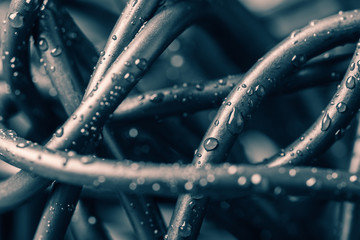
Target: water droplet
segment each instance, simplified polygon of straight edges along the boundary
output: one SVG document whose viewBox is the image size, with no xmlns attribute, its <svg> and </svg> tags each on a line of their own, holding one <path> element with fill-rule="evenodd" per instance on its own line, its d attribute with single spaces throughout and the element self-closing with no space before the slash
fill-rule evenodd
<svg viewBox="0 0 360 240">
<path fill-rule="evenodd" d="M 192 228 L 190 224 L 188 224 L 184 221 L 182 225 L 179 228 L 179 233 L 181 237 L 186 238 L 190 236 L 192 231 Z"/>
<path fill-rule="evenodd" d="M 91 225 L 94 225 L 97 221 L 96 217 L 92 216 L 91 215 L 88 219 L 88 223 Z"/>
<path fill-rule="evenodd" d="M 130 67 L 131 65 L 132 64 L 128 61 L 125 61 L 124 64 L 125 66 Z"/>
<path fill-rule="evenodd" d="M 228 131 L 232 134 L 238 134 L 242 131 L 244 122 L 243 118 L 240 112 L 237 108 L 233 107 L 226 124 Z"/>
<path fill-rule="evenodd" d="M 48 48 L 48 44 L 46 40 L 47 39 L 41 38 L 40 37 L 38 44 L 40 50 L 42 51 L 46 51 Z"/>
<path fill-rule="evenodd" d="M 326 131 L 330 126 L 331 124 L 331 119 L 329 115 L 327 114 L 329 113 L 326 113 L 323 118 L 322 120 L 322 124 L 321 129 L 322 131 Z"/>
<path fill-rule="evenodd" d="M 100 51 L 100 56 L 104 56 L 105 55 L 105 51 Z"/>
<path fill-rule="evenodd" d="M 310 21 L 309 25 L 311 26 L 315 26 L 317 24 L 318 20 L 313 20 L 311 21 Z"/>
<path fill-rule="evenodd" d="M 256 173 L 257 174 L 253 174 L 251 177 L 251 182 L 255 185 L 259 184 L 262 180 L 262 179 L 261 175 Z"/>
<path fill-rule="evenodd" d="M 131 6 L 133 7 L 137 4 L 138 0 L 133 0 Z"/>
<path fill-rule="evenodd" d="M 32 1 L 30 0 L 26 0 L 25 3 L 25 7 L 26 11 L 31 11 L 32 9 Z M 35 2 L 34 4 L 36 7 L 37 3 L 37 2 Z"/>
<path fill-rule="evenodd" d="M 350 71 L 353 71 L 355 68 L 355 63 L 353 61 L 350 65 Z"/>
<path fill-rule="evenodd" d="M 306 57 L 304 55 L 300 54 L 298 55 L 294 55 L 291 60 L 291 62 L 294 66 L 298 68 L 302 66 L 306 63 Z"/>
<path fill-rule="evenodd" d="M 68 158 L 64 158 L 63 161 L 63 166 L 66 166 L 68 162 L 69 159 Z"/>
<path fill-rule="evenodd" d="M 309 187 L 311 187 L 315 185 L 316 183 L 316 179 L 313 177 L 309 178 L 306 182 L 306 185 Z"/>
<path fill-rule="evenodd" d="M 349 76 L 347 79 L 345 84 L 348 89 L 354 89 L 355 87 L 355 78 L 353 76 Z"/>
<path fill-rule="evenodd" d="M 55 72 L 56 69 L 55 66 L 50 66 L 50 71 Z"/>
<path fill-rule="evenodd" d="M 131 128 L 129 131 L 129 136 L 133 138 L 136 138 L 138 135 L 138 130 L 135 128 Z"/>
<path fill-rule="evenodd" d="M 339 102 L 336 106 L 338 112 L 342 113 L 346 111 L 347 109 L 347 105 L 345 103 L 341 102 Z"/>
<path fill-rule="evenodd" d="M 154 103 L 158 103 L 162 102 L 163 98 L 164 98 L 164 94 L 162 93 L 155 93 L 157 94 L 152 94 L 150 97 L 150 101 Z"/>
<path fill-rule="evenodd" d="M 85 136 L 89 136 L 89 131 L 87 129 L 83 128 L 79 131 Z"/>
<path fill-rule="evenodd" d="M 201 91 L 204 89 L 204 85 L 202 84 L 196 84 L 195 86 L 196 90 Z"/>
<path fill-rule="evenodd" d="M 352 175 L 353 176 L 350 176 L 349 180 L 351 181 L 349 182 L 353 182 L 357 181 L 358 177 L 356 175 Z"/>
<path fill-rule="evenodd" d="M 235 174 L 237 172 L 237 168 L 235 166 L 231 166 L 229 167 L 227 172 L 231 175 Z"/>
<path fill-rule="evenodd" d="M 246 177 L 242 176 L 240 177 L 239 177 L 237 181 L 239 185 L 243 186 L 244 185 L 245 185 L 247 181 Z"/>
<path fill-rule="evenodd" d="M 252 87 L 251 87 L 247 90 L 246 94 L 247 92 L 247 95 L 251 96 L 252 94 L 253 96 L 254 91 Z"/>
<path fill-rule="evenodd" d="M 219 85 L 226 85 L 227 81 L 223 79 L 221 79 L 218 81 Z"/>
<path fill-rule="evenodd" d="M 289 175 L 293 177 L 295 176 L 297 172 L 296 171 L 295 169 L 290 169 L 289 171 Z"/>
<path fill-rule="evenodd" d="M 203 145 L 206 151 L 211 151 L 217 148 L 219 144 L 218 140 L 215 138 L 209 137 L 211 138 L 207 138 L 204 142 Z"/>
<path fill-rule="evenodd" d="M 56 47 L 51 50 L 51 54 L 53 57 L 57 57 L 57 56 L 61 55 L 62 51 L 63 50 L 59 47 Z"/>
<path fill-rule="evenodd" d="M 135 81 L 135 77 L 134 74 L 130 73 L 127 73 L 124 75 L 124 79 L 127 81 L 131 83 Z"/>
<path fill-rule="evenodd" d="M 30 141 L 25 141 L 27 142 L 22 142 L 17 144 L 16 147 L 20 148 L 24 148 L 28 147 L 31 143 Z"/>
<path fill-rule="evenodd" d="M 117 36 L 115 35 L 113 35 L 112 38 L 112 40 L 117 40 Z"/>
<path fill-rule="evenodd" d="M 297 34 L 301 32 L 301 30 L 299 29 L 295 30 L 291 33 L 291 38 L 294 38 Z"/>
<path fill-rule="evenodd" d="M 297 150 L 296 152 L 298 156 L 302 156 L 303 154 L 301 150 Z"/>
<path fill-rule="evenodd" d="M 154 183 L 152 186 L 153 191 L 159 191 L 161 187 L 158 183 Z"/>
<path fill-rule="evenodd" d="M 255 88 L 255 93 L 259 96 L 261 97 L 265 95 L 265 88 L 261 85 L 257 85 Z"/>
<path fill-rule="evenodd" d="M 62 137 L 64 132 L 64 128 L 62 127 L 58 129 L 57 129 L 55 133 L 55 136 L 58 137 Z"/>
<path fill-rule="evenodd" d="M 189 191 L 191 191 L 193 187 L 193 183 L 191 181 L 187 181 L 184 186 L 185 189 Z"/>
<path fill-rule="evenodd" d="M 84 164 L 89 164 L 95 161 L 95 157 L 85 156 L 84 156 L 80 158 L 80 162 Z"/>
<path fill-rule="evenodd" d="M 136 59 L 135 61 L 135 65 L 141 70 L 145 70 L 147 67 L 147 60 L 143 58 L 139 58 L 141 59 Z"/>
<path fill-rule="evenodd" d="M 18 12 L 14 12 L 14 13 L 9 14 L 8 18 L 11 26 L 14 28 L 20 28 L 24 26 L 24 16 L 22 15 Z"/>
</svg>

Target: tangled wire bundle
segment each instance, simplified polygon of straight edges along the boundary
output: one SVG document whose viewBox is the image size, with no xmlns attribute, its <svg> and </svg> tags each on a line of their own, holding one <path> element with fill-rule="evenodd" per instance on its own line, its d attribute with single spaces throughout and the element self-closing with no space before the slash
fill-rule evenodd
<svg viewBox="0 0 360 240">
<path fill-rule="evenodd" d="M 1 107 L 0 156 L 3 161 L 0 186 L 1 238 L 70 239 L 100 239 L 119 238 L 108 224 L 109 215 L 116 219 L 119 206 L 125 210 L 137 239 L 194 239 L 206 236 L 200 230 L 204 218 L 220 231 L 227 230 L 229 238 L 256 239 L 356 239 L 360 236 L 358 203 L 360 199 L 359 151 L 360 127 L 356 116 L 360 105 L 360 14 L 357 10 L 343 11 L 324 19 L 311 21 L 306 27 L 294 31 L 274 48 L 277 39 L 236 0 L 222 1 L 218 0 L 178 1 L 142 0 L 118 1 L 117 7 L 123 11 L 114 26 L 114 15 L 100 4 L 81 2 L 64 3 L 56 0 L 12 0 L 4 21 L 1 40 L 2 58 Z M 75 14 L 77 9 L 88 14 L 108 11 L 102 23 L 114 28 L 100 53 L 88 37 L 90 24 L 82 30 L 68 13 L 67 5 Z M 169 223 L 163 219 L 164 208 L 175 208 Z M 26 223 L 29 218 L 37 225 Z M 24 229 L 23 233 L 17 232 L 19 227 Z M 201 43 L 194 47 L 197 38 Z"/>
</svg>

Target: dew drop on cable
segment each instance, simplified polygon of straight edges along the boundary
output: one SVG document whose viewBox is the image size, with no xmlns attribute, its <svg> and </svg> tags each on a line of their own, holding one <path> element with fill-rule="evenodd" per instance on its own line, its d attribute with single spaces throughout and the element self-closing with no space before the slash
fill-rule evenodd
<svg viewBox="0 0 360 240">
<path fill-rule="evenodd" d="M 66 166 L 68 162 L 69 159 L 68 158 L 64 158 L 63 161 L 63 166 Z"/>
<path fill-rule="evenodd" d="M 14 28 L 20 28 L 24 26 L 24 16 L 22 15 L 18 12 L 14 12 L 14 13 L 9 14 L 8 18 L 11 26 Z"/>
<path fill-rule="evenodd" d="M 309 178 L 306 182 L 306 186 L 311 187 L 315 185 L 316 183 L 316 179 L 313 177 Z"/>
<path fill-rule="evenodd" d="M 218 81 L 219 85 L 226 85 L 227 81 L 225 79 L 221 79 Z"/>
<path fill-rule="evenodd" d="M 41 38 L 40 37 L 38 44 L 40 50 L 42 51 L 46 51 L 48 48 L 48 44 L 46 40 L 47 39 Z"/>
<path fill-rule="evenodd" d="M 55 136 L 59 138 L 63 136 L 64 130 L 64 128 L 62 127 L 58 129 L 57 129 L 55 133 Z"/>
<path fill-rule="evenodd" d="M 204 89 L 204 85 L 200 83 L 195 85 L 196 90 L 201 91 Z"/>
<path fill-rule="evenodd" d="M 340 113 L 344 113 L 347 109 L 347 105 L 345 103 L 341 102 L 339 102 L 336 106 L 338 112 Z"/>
<path fill-rule="evenodd" d="M 299 29 L 295 30 L 291 33 L 291 38 L 297 37 L 296 36 L 297 34 L 301 32 L 301 30 Z"/>
<path fill-rule="evenodd" d="M 262 180 L 262 176 L 260 174 L 256 173 L 257 174 L 253 174 L 251 177 L 251 182 L 255 185 L 261 184 L 260 183 Z"/>
<path fill-rule="evenodd" d="M 315 26 L 318 22 L 318 20 L 313 20 L 311 21 L 310 21 L 309 25 L 311 26 Z"/>
<path fill-rule="evenodd" d="M 25 4 L 26 6 L 25 7 L 26 11 L 30 11 L 31 9 L 32 0 L 25 0 Z"/>
<path fill-rule="evenodd" d="M 233 107 L 228 119 L 226 126 L 228 130 L 231 134 L 238 134 L 242 131 L 244 123 L 243 117 L 242 116 L 240 112 L 237 108 Z"/>
<path fill-rule="evenodd" d="M 351 77 L 348 77 L 345 84 L 348 89 L 354 89 L 355 87 L 355 78 L 353 76 L 349 76 Z"/>
<path fill-rule="evenodd" d="M 352 175 L 352 177 L 351 175 L 349 179 L 350 181 L 351 182 L 356 182 L 358 178 L 357 177 L 356 175 Z"/>
<path fill-rule="evenodd" d="M 247 90 L 246 94 L 247 92 L 247 95 L 251 96 L 252 94 L 253 96 L 254 91 L 252 87 L 251 87 Z"/>
<path fill-rule="evenodd" d="M 157 191 L 156 192 L 160 190 L 161 186 L 157 183 L 154 183 L 152 186 L 153 191 Z"/>
<path fill-rule="evenodd" d="M 238 178 L 237 182 L 240 186 L 244 186 L 246 184 L 247 180 L 245 176 L 242 176 Z"/>
<path fill-rule="evenodd" d="M 154 103 L 158 103 L 162 102 L 163 98 L 164 98 L 164 94 L 162 93 L 155 93 L 157 94 L 152 94 L 150 97 L 150 101 Z"/>
<path fill-rule="evenodd" d="M 112 38 L 112 40 L 115 40 L 113 41 L 117 40 L 117 36 L 115 35 L 113 35 Z"/>
<path fill-rule="evenodd" d="M 137 5 L 138 0 L 133 0 L 131 4 L 132 7 L 135 7 L 136 3 Z"/>
<path fill-rule="evenodd" d="M 62 51 L 63 50 L 59 47 L 56 47 L 52 49 L 51 52 L 50 52 L 53 57 L 57 57 L 57 56 L 61 55 Z"/>
<path fill-rule="evenodd" d="M 184 221 L 182 225 L 179 228 L 179 235 L 184 238 L 186 238 L 190 236 L 192 231 L 192 226 Z"/>
<path fill-rule="evenodd" d="M 353 61 L 350 65 L 350 71 L 353 71 L 355 68 L 355 63 Z"/>
<path fill-rule="evenodd" d="M 135 62 L 134 62 L 137 67 L 141 70 L 145 70 L 147 67 L 147 60 L 143 58 L 139 58 L 141 59 L 136 59 Z"/>
<path fill-rule="evenodd" d="M 127 73 L 124 75 L 124 79 L 127 81 L 131 83 L 135 81 L 135 77 L 134 74 L 130 73 Z"/>
<path fill-rule="evenodd" d="M 331 119 L 329 115 L 327 114 L 329 113 L 326 113 L 323 118 L 322 121 L 321 126 L 321 130 L 323 131 L 327 131 L 331 124 Z"/>
<path fill-rule="evenodd" d="M 22 142 L 17 144 L 16 147 L 20 148 L 24 148 L 28 147 L 31 143 L 30 141 L 25 141 L 27 142 Z"/>
<path fill-rule="evenodd" d="M 300 54 L 298 55 L 294 55 L 291 60 L 292 65 L 293 65 L 298 68 L 302 66 L 306 63 L 306 57 L 304 55 Z"/>
<path fill-rule="evenodd" d="M 289 171 L 289 175 L 293 177 L 295 176 L 297 172 L 296 171 L 295 169 L 290 169 Z"/>
<path fill-rule="evenodd" d="M 91 215 L 88 219 L 88 223 L 91 225 L 92 225 L 96 224 L 97 220 L 96 217 L 92 216 Z"/>
<path fill-rule="evenodd" d="M 93 157 L 88 156 L 84 156 L 80 158 L 80 162 L 83 164 L 89 164 L 95 161 L 95 158 Z"/>
<path fill-rule="evenodd" d="M 265 88 L 261 85 L 257 85 L 255 88 L 255 93 L 259 96 L 261 97 L 265 95 Z"/>
<path fill-rule="evenodd" d="M 298 156 L 302 156 L 303 154 L 301 150 L 297 150 L 296 153 Z"/>
<path fill-rule="evenodd" d="M 203 145 L 206 151 L 212 151 L 218 147 L 219 143 L 217 139 L 215 138 L 209 137 L 211 138 L 207 138 L 204 142 Z"/>
</svg>

